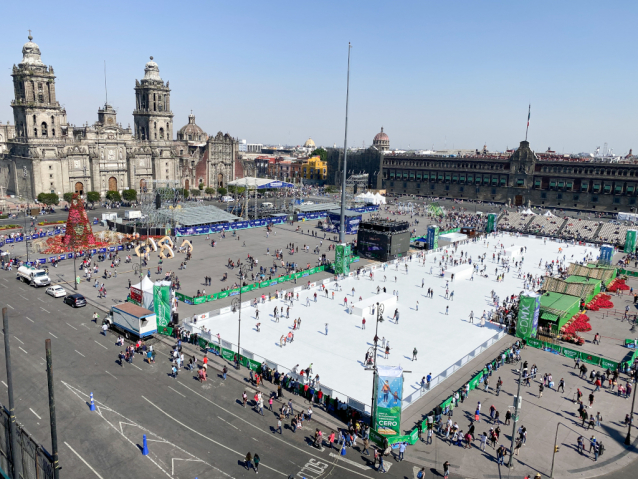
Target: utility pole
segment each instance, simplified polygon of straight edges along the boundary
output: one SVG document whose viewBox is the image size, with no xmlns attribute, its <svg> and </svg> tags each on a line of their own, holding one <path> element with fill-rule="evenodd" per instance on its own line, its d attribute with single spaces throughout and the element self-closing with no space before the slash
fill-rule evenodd
<svg viewBox="0 0 638 479">
<path fill-rule="evenodd" d="M 21 455 L 18 450 L 17 441 L 17 430 L 14 405 L 12 371 L 10 352 L 9 333 L 9 321 L 7 307 L 2 308 L 3 320 L 3 331 L 4 337 L 7 377 L 9 408 L 9 416 L 11 455 L 11 460 L 13 468 L 13 478 L 18 479 L 22 478 L 22 464 Z"/>
<path fill-rule="evenodd" d="M 371 405 L 371 421 L 370 426 L 373 427 L 374 423 L 375 406 L 376 390 L 377 362 L 377 354 L 378 332 L 378 327 L 380 322 L 383 322 L 384 305 L 377 302 L 376 304 L 377 308 L 377 313 L 375 334 L 374 341 L 374 354 L 373 377 L 373 385 Z"/>
<path fill-rule="evenodd" d="M 345 243 L 345 214 L 346 192 L 346 180 L 347 158 L 347 140 L 348 118 L 349 90 L 349 81 L 350 59 L 351 44 L 349 42 L 348 49 L 347 85 L 346 104 L 344 150 L 344 161 L 342 171 L 341 207 L 340 212 L 340 230 L 339 237 L 340 243 Z"/>
<path fill-rule="evenodd" d="M 520 397 L 521 381 L 522 376 L 523 364 L 520 365 L 519 372 L 518 383 L 517 394 L 515 398 L 515 408 L 512 429 L 511 441 L 510 450 L 510 455 L 508 467 L 510 470 L 513 466 L 513 457 L 514 445 L 516 430 L 516 426 L 518 421 L 518 417 L 519 405 L 522 401 Z"/>
<path fill-rule="evenodd" d="M 628 428 L 627 436 L 626 436 L 624 444 L 628 446 L 631 445 L 631 429 L 633 420 L 635 400 L 636 398 L 636 381 L 634 380 L 634 387 L 632 403 L 629 423 Z M 634 372 L 634 378 L 636 377 L 637 362 L 632 365 Z M 634 326 L 635 328 L 635 321 Z"/>
<path fill-rule="evenodd" d="M 55 409 L 54 388 L 52 362 L 51 340 L 46 338 L 45 343 L 46 355 L 49 401 L 50 422 L 51 434 L 54 479 L 59 479 L 59 463 L 57 437 L 57 427 Z"/>
</svg>

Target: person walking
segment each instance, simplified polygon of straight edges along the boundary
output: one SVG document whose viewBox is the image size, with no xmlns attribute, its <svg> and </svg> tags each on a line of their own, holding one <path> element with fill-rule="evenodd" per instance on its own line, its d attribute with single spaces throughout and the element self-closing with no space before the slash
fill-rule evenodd
<svg viewBox="0 0 638 479">
<path fill-rule="evenodd" d="M 254 467 L 256 475 L 257 474 L 260 461 L 260 458 L 258 454 L 256 452 L 253 459 L 254 463 Z"/>
<path fill-rule="evenodd" d="M 540 383 L 539 388 L 539 396 L 537 397 L 541 398 L 542 396 L 542 392 L 543 394 L 544 387 L 543 383 Z"/>
<path fill-rule="evenodd" d="M 328 333 L 328 323 L 325 323 L 325 334 L 327 337 Z"/>
<path fill-rule="evenodd" d="M 413 350 L 413 354 L 412 361 L 413 361 L 417 360 L 417 356 L 418 350 L 417 352 L 416 346 Z"/>
<path fill-rule="evenodd" d="M 565 381 L 562 377 L 559 381 L 559 383 L 556 391 L 558 392 L 562 389 L 563 394 L 564 392 Z"/>
<path fill-rule="evenodd" d="M 279 432 L 281 436 L 282 434 L 282 423 L 281 416 L 279 416 L 277 422 L 277 429 Z M 272 401 L 272 398 L 271 399 Z"/>
<path fill-rule="evenodd" d="M 445 461 L 443 464 L 443 475 L 444 479 L 448 479 L 449 477 L 449 471 L 450 465 L 449 461 Z"/>
<path fill-rule="evenodd" d="M 251 454 L 252 453 L 248 452 L 245 458 L 245 466 L 247 470 L 250 470 L 253 466 L 252 459 L 253 459 Z"/>
<path fill-rule="evenodd" d="M 362 330 L 365 330 L 366 319 L 364 317 L 362 320 Z"/>
</svg>

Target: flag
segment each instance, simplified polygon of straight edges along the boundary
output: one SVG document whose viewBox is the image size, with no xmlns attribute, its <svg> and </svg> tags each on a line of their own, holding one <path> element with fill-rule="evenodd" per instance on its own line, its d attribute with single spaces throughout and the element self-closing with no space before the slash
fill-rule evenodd
<svg viewBox="0 0 638 479">
<path fill-rule="evenodd" d="M 528 109 L 528 113 L 527 128 L 529 127 L 531 112 L 531 104 L 530 104 Z"/>
</svg>

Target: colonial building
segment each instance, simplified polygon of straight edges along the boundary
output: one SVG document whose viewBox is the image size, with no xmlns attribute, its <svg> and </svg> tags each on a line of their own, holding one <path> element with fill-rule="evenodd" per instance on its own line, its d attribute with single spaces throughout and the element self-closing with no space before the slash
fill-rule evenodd
<svg viewBox="0 0 638 479">
<path fill-rule="evenodd" d="M 390 143 L 388 135 L 384 131 L 383 127 L 381 127 L 381 131 L 374 136 L 373 143 L 373 147 L 382 152 L 387 152 L 390 148 Z"/>
<path fill-rule="evenodd" d="M 536 153 L 530 149 L 529 142 L 521 141 L 519 148 L 506 154 L 492 154 L 486 151 L 469 156 L 442 156 L 387 153 L 380 158 L 380 173 L 377 180 L 377 188 L 387 189 L 388 194 L 400 195 L 405 194 L 492 201 L 524 206 L 542 206 L 556 208 L 592 209 L 607 211 L 625 211 L 635 208 L 638 189 L 638 164 L 632 159 L 621 160 L 615 163 L 603 162 L 593 158 L 578 158 L 561 155 L 552 152 Z"/>
<path fill-rule="evenodd" d="M 13 68 L 14 99 L 11 103 L 14 114 L 15 127 L 0 125 L 0 154 L 3 160 L 0 164 L 0 190 L 33 200 L 41 192 L 54 193 L 98 191 L 103 195 L 108 191 L 120 191 L 131 188 L 143 192 L 152 180 L 168 180 L 177 182 L 187 188 L 203 183 L 214 187 L 223 186 L 234 178 L 234 163 L 237 159 L 237 140 L 221 132 L 211 139 L 195 123 L 195 117 L 191 114 L 188 124 L 178 132 L 177 141 L 173 141 L 173 114 L 171 110 L 169 82 L 162 81 L 157 63 L 151 58 L 145 67 L 143 80 L 135 80 L 135 93 L 134 126 L 125 128 L 118 121 L 115 109 L 107 104 L 98 110 L 98 119 L 94 124 L 77 127 L 68 123 L 65 110 L 57 100 L 55 86 L 56 79 L 53 67 L 42 64 L 40 48 L 30 39 L 22 48 L 23 61 Z"/>
</svg>

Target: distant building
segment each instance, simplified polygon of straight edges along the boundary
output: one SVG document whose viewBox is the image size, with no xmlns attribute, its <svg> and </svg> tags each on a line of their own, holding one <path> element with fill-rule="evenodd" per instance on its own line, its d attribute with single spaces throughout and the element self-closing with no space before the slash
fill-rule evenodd
<svg viewBox="0 0 638 479">
<path fill-rule="evenodd" d="M 320 156 L 316 156 L 310 158 L 301 165 L 302 173 L 302 177 L 307 180 L 318 182 L 324 182 L 327 180 L 328 170 L 327 162 L 321 160 Z"/>
<path fill-rule="evenodd" d="M 384 131 L 383 127 L 381 127 L 381 131 L 374 136 L 373 143 L 373 147 L 382 152 L 389 151 L 390 147 L 390 141 L 388 135 Z"/>
</svg>

